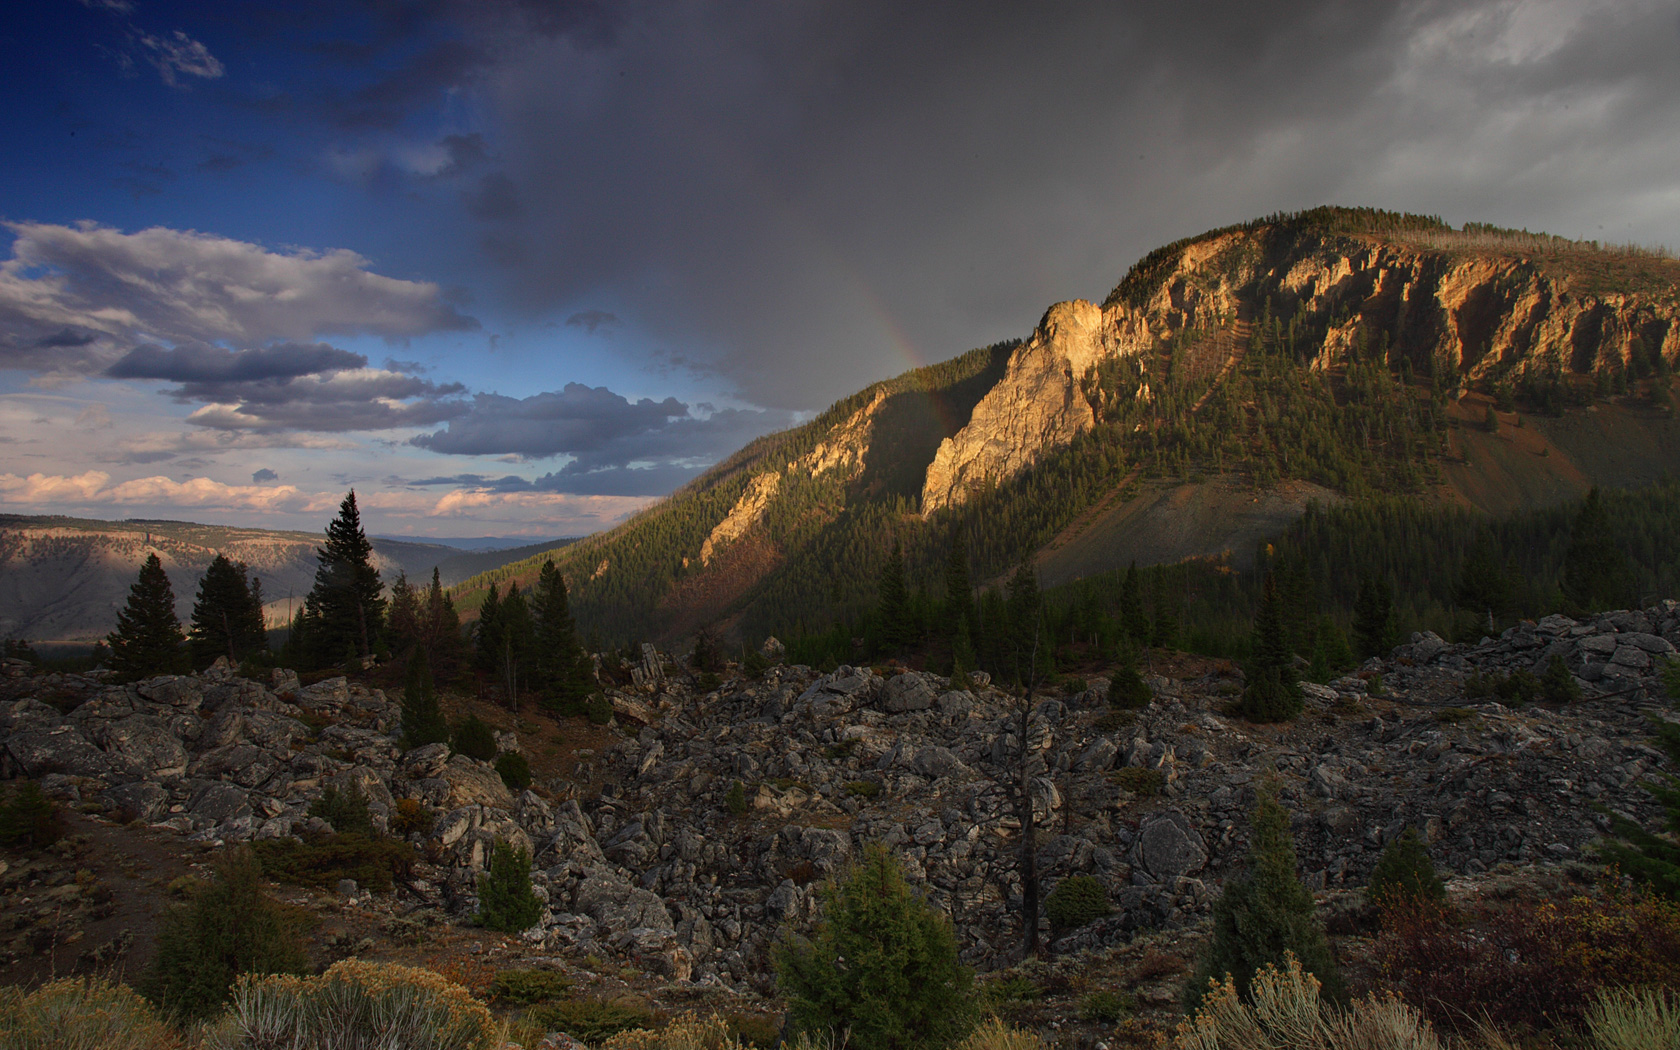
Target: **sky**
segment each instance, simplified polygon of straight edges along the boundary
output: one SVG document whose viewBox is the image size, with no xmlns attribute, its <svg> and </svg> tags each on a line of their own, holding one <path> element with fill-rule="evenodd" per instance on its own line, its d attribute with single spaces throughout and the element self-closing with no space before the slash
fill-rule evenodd
<svg viewBox="0 0 1680 1050">
<path fill-rule="evenodd" d="M 1327 203 L 1399 209 L 1621 243 L 1680 245 L 1680 8 L 1652 0 L 962 2 L 622 0 L 28 0 L 0 14 L 0 511 L 322 529 L 351 487 L 372 534 L 543 538 L 585 534 L 619 522 L 757 436 L 792 425 L 871 382 L 1030 330 L 1053 301 L 1102 297 L 1148 249 L 1230 222 Z"/>
</svg>

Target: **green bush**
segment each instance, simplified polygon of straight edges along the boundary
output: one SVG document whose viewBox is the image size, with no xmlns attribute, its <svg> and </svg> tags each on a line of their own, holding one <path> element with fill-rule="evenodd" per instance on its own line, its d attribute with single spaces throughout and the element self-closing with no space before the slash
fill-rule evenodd
<svg viewBox="0 0 1680 1050">
<path fill-rule="evenodd" d="M 488 1009 L 460 986 L 431 971 L 392 964 L 367 962 L 352 958 L 336 963 L 322 975 L 311 977 L 275 976 L 257 979 L 242 978 L 234 991 L 230 1011 L 204 1034 L 203 1050 L 275 1050 L 279 1048 L 333 1048 L 377 1050 L 384 1048 L 426 1048 L 430 1050 L 495 1050 L 500 1044 L 500 1029 Z"/>
<path fill-rule="evenodd" d="M 597 693 L 589 697 L 585 705 L 585 715 L 590 724 L 605 725 L 612 721 L 614 712 L 609 698 L 605 694 Z"/>
<path fill-rule="evenodd" d="M 1443 901 L 1446 896 L 1444 885 L 1422 840 L 1415 827 L 1407 827 L 1401 835 L 1387 846 L 1370 875 L 1367 892 L 1373 902 L 1381 904 L 1402 899 Z"/>
<path fill-rule="evenodd" d="M 990 1012 L 1008 1004 L 1032 1002 L 1043 998 L 1045 989 L 1029 977 L 1017 973 L 1002 975 L 993 974 L 979 984 L 977 991 L 979 1003 L 983 1010 Z"/>
<path fill-rule="evenodd" d="M 404 839 L 415 833 L 428 834 L 435 824 L 437 815 L 433 810 L 418 799 L 405 798 L 397 800 L 389 819 L 389 826 L 393 834 Z"/>
<path fill-rule="evenodd" d="M 1045 899 L 1045 912 L 1054 931 L 1066 931 L 1076 929 L 1110 913 L 1111 909 L 1105 888 L 1099 880 L 1087 875 L 1074 875 L 1060 881 Z"/>
<path fill-rule="evenodd" d="M 1113 783 L 1125 790 L 1142 797 L 1153 797 L 1160 793 L 1166 782 L 1165 774 L 1159 770 L 1136 766 L 1127 766 L 1114 771 L 1110 776 Z"/>
<path fill-rule="evenodd" d="M 480 761 L 489 762 L 495 759 L 497 752 L 493 731 L 489 725 L 475 715 L 469 715 L 455 726 L 450 744 L 454 751 Z"/>
<path fill-rule="evenodd" d="M 527 1012 L 527 1016 L 549 1030 L 562 1032 L 586 1044 L 598 1045 L 616 1034 L 640 1028 L 652 1028 L 657 1022 L 657 1017 L 645 1007 L 632 1001 L 585 998 L 573 998 L 536 1007 Z"/>
<path fill-rule="evenodd" d="M 490 987 L 491 994 L 495 999 L 521 1005 L 527 1005 L 564 998 L 569 992 L 574 982 L 557 972 L 543 969 L 513 968 L 498 971 L 492 981 Z"/>
<path fill-rule="evenodd" d="M 301 972 L 305 961 L 293 923 L 261 887 L 259 864 L 248 850 L 236 850 L 223 857 L 212 882 L 199 889 L 189 902 L 166 911 L 158 933 L 155 958 L 139 982 L 139 990 L 162 1011 L 182 1020 L 201 1020 L 219 1012 L 239 975 Z"/>
<path fill-rule="evenodd" d="M 301 837 L 256 841 L 252 847 L 266 874 L 277 881 L 319 888 L 333 887 L 340 879 L 355 879 L 362 888 L 378 892 L 390 892 L 395 879 L 405 877 L 415 861 L 415 851 L 405 842 L 385 836 L 305 832 Z"/>
<path fill-rule="evenodd" d="M 847 796 L 868 799 L 877 797 L 881 794 L 882 788 L 879 782 L 871 780 L 848 781 L 843 787 Z"/>
<path fill-rule="evenodd" d="M 741 665 L 742 674 L 750 680 L 760 680 L 771 665 L 770 660 L 760 651 L 756 649 L 749 649 L 744 653 Z"/>
<path fill-rule="evenodd" d="M 1240 994 L 1247 996 L 1253 976 L 1264 966 L 1274 967 L 1288 959 L 1298 959 L 1307 972 L 1321 982 L 1330 998 L 1339 1001 L 1344 998 L 1338 967 L 1316 914 L 1312 895 L 1297 878 L 1297 859 L 1288 815 L 1275 796 L 1275 788 L 1266 785 L 1260 792 L 1253 820 L 1253 835 L 1243 872 L 1226 880 L 1223 892 L 1213 908 L 1211 937 L 1192 980 L 1186 989 L 1187 1006 L 1194 1008 L 1211 982 L 1230 976 Z"/>
<path fill-rule="evenodd" d="M 897 860 L 878 843 L 839 881 L 824 887 L 823 915 L 811 940 L 792 934 L 772 949 L 778 983 L 788 1004 L 788 1020 L 795 1032 L 846 1032 L 847 1044 L 857 1050 L 905 1050 L 946 1047 L 965 1036 L 973 1025 L 975 1010 L 971 972 L 959 962 L 951 921 L 912 891 Z"/>
<path fill-rule="evenodd" d="M 1581 689 L 1561 656 L 1553 656 L 1540 680 L 1541 694 L 1543 700 L 1549 703 L 1564 704 L 1575 702 L 1581 698 Z"/>
<path fill-rule="evenodd" d="M 17 987 L 0 988 L 0 1046 L 8 1050 L 176 1050 L 183 1044 L 147 1002 L 127 986 L 97 979 L 59 979 L 28 993 Z"/>
<path fill-rule="evenodd" d="M 375 833 L 367 798 L 355 787 L 340 792 L 335 786 L 328 785 L 320 798 L 311 803 L 308 809 L 309 816 L 318 817 L 327 822 L 338 834 L 357 834 L 370 837 Z"/>
<path fill-rule="evenodd" d="M 475 918 L 480 925 L 501 932 L 516 932 L 527 929 L 537 923 L 542 913 L 542 903 L 533 893 L 530 881 L 530 854 L 499 841 L 494 844 L 487 871 L 480 876 L 478 887 L 480 906 Z"/>
<path fill-rule="evenodd" d="M 36 782 L 25 780 L 19 782 L 0 807 L 0 844 L 9 847 L 24 846 L 37 849 L 53 844 L 62 836 L 61 817 L 56 804 L 44 794 Z"/>
<path fill-rule="evenodd" d="M 737 780 L 732 783 L 726 795 L 725 804 L 729 812 L 735 816 L 742 816 L 748 811 L 749 806 L 744 787 L 741 781 Z"/>
<path fill-rule="evenodd" d="M 1661 680 L 1669 697 L 1676 700 L 1680 700 L 1680 658 L 1670 657 L 1662 661 L 1659 670 Z"/>
<path fill-rule="evenodd" d="M 1110 990 L 1100 990 L 1084 996 L 1079 1005 L 1079 1017 L 1088 1022 L 1114 1024 L 1130 1016 L 1135 1012 L 1136 1004 L 1134 997 L 1127 993 Z"/>
<path fill-rule="evenodd" d="M 528 761 L 522 752 L 507 752 L 496 758 L 495 768 L 506 786 L 512 791 L 521 792 L 532 784 L 532 774 Z"/>
<path fill-rule="evenodd" d="M 599 1050 L 745 1050 L 742 1039 L 738 1036 L 731 1019 L 713 1013 L 703 1018 L 692 1012 L 683 1012 L 659 1030 L 633 1029 L 618 1033 L 601 1042 Z M 778 1045 L 776 1037 L 779 1033 L 772 1024 L 768 1041 L 760 1045 L 772 1050 Z"/>
</svg>

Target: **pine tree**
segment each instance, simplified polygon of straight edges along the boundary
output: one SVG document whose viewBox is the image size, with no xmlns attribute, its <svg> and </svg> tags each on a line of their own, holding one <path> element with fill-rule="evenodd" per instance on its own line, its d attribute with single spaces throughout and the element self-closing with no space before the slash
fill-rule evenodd
<svg viewBox="0 0 1680 1050">
<path fill-rule="evenodd" d="M 155 675 L 178 673 L 187 669 L 186 655 L 182 646 L 183 638 L 171 585 L 157 554 L 152 552 L 143 564 L 131 589 L 126 607 L 118 613 L 117 629 L 106 638 L 111 650 L 111 666 L 121 680 L 130 681 Z"/>
<path fill-rule="evenodd" d="M 418 594 L 406 577 L 406 572 L 399 571 L 398 577 L 392 584 L 386 619 L 386 638 L 391 649 L 396 652 L 407 652 L 423 641 L 422 611 Z"/>
<path fill-rule="evenodd" d="M 1117 662 L 1112 675 L 1108 696 L 1109 706 L 1121 710 L 1146 708 L 1153 699 L 1153 694 L 1138 672 L 1138 652 L 1129 641 L 1122 644 Z"/>
<path fill-rule="evenodd" d="M 1007 584 L 1008 596 L 1005 608 L 1008 650 L 1005 655 L 1011 680 L 1017 684 L 1032 680 L 1048 661 L 1047 645 L 1041 645 L 1043 604 L 1035 570 L 1028 560 L 1020 565 Z"/>
<path fill-rule="evenodd" d="M 1288 815 L 1276 798 L 1274 786 L 1262 787 L 1253 819 L 1253 835 L 1243 872 L 1228 880 L 1212 912 L 1212 937 L 1186 991 L 1187 1006 L 1193 1010 L 1212 981 L 1231 975 L 1240 995 L 1247 996 L 1255 972 L 1266 963 L 1283 969 L 1286 952 L 1293 952 L 1304 970 L 1319 978 L 1326 998 L 1338 1002 L 1346 998 L 1337 965 L 1315 912 L 1313 897 L 1297 877 L 1297 858 Z"/>
<path fill-rule="evenodd" d="M 503 690 L 511 710 L 516 711 L 522 691 L 530 686 L 528 679 L 534 645 L 534 626 L 528 603 L 516 584 L 510 584 L 507 594 L 501 600 L 498 615 L 498 629 L 500 650 L 496 655 L 496 668 L 498 681 Z"/>
<path fill-rule="evenodd" d="M 972 637 L 975 609 L 966 541 L 962 532 L 958 530 L 952 533 L 951 547 L 947 559 L 945 577 L 945 620 L 947 631 L 952 639 Z M 968 659 L 972 661 L 971 652 Z"/>
<path fill-rule="evenodd" d="M 1248 683 L 1239 706 L 1244 717 L 1256 722 L 1278 722 L 1290 720 L 1301 714 L 1303 703 L 1294 666 L 1294 655 L 1286 640 L 1275 579 L 1270 573 L 1265 578 L 1261 603 L 1256 615 L 1251 648 L 1253 653 L 1248 673 Z"/>
<path fill-rule="evenodd" d="M 1320 617 L 1315 634 L 1311 664 L 1311 680 L 1321 683 L 1327 682 L 1351 669 L 1355 662 L 1352 652 L 1342 631 L 1328 615 Z"/>
<path fill-rule="evenodd" d="M 1150 624 L 1144 606 L 1140 576 L 1134 559 L 1130 564 L 1122 581 L 1119 600 L 1121 625 L 1125 635 L 1140 645 L 1147 645 L 1150 637 Z"/>
<path fill-rule="evenodd" d="M 1455 597 L 1459 605 L 1480 617 L 1485 617 L 1492 624 L 1508 615 L 1515 604 L 1516 580 L 1507 574 L 1493 536 L 1489 530 L 1482 530 L 1473 543 L 1462 564 Z"/>
<path fill-rule="evenodd" d="M 1360 577 L 1354 611 L 1354 629 L 1359 659 L 1387 656 L 1393 621 L 1393 603 L 1392 588 L 1387 576 L 1364 572 Z"/>
<path fill-rule="evenodd" d="M 888 652 L 897 653 L 911 642 L 909 599 L 906 581 L 902 545 L 895 538 L 891 553 L 882 571 L 879 583 L 878 611 L 881 645 Z"/>
<path fill-rule="evenodd" d="M 434 566 L 423 609 L 423 639 L 431 655 L 431 661 L 437 675 L 447 681 L 453 679 L 459 669 L 465 648 L 460 618 L 448 593 L 441 587 L 438 568 Z"/>
<path fill-rule="evenodd" d="M 410 651 L 405 676 L 404 694 L 401 709 L 401 733 L 402 747 L 406 750 L 449 740 L 450 731 L 439 705 L 425 647 L 417 645 Z"/>
<path fill-rule="evenodd" d="M 1445 888 L 1422 839 L 1415 827 L 1408 826 L 1403 833 L 1386 847 L 1369 877 L 1367 891 L 1368 898 L 1378 904 L 1397 903 L 1404 901 L 1445 901 Z"/>
<path fill-rule="evenodd" d="M 474 634 L 475 646 L 475 663 L 479 671 L 492 676 L 496 676 L 502 647 L 502 638 L 500 608 L 501 602 L 496 583 L 492 582 L 480 607 L 479 617 Z"/>
<path fill-rule="evenodd" d="M 260 595 L 254 599 L 245 563 L 231 561 L 219 553 L 201 578 L 191 620 L 189 643 L 194 666 L 205 667 L 222 655 L 235 663 L 267 647 L 260 606 Z"/>
<path fill-rule="evenodd" d="M 1650 885 L 1655 891 L 1680 902 L 1680 777 L 1662 772 L 1657 780 L 1644 782 L 1642 786 L 1653 795 L 1663 810 L 1664 834 L 1655 833 L 1619 816 L 1611 815 L 1611 831 L 1619 841 L 1599 847 L 1601 856 L 1637 882 Z M 1680 725 L 1652 715 L 1651 720 L 1657 732 L 1655 743 L 1668 756 L 1671 767 L 1680 768 Z"/>
<path fill-rule="evenodd" d="M 898 861 L 880 844 L 867 847 L 864 859 L 841 880 L 825 887 L 822 917 L 812 939 L 790 936 L 773 948 L 773 961 L 792 1030 L 816 1034 L 833 1033 L 857 1050 L 939 1050 L 965 1036 L 974 1022 L 971 972 L 959 962 L 952 922 L 913 892 Z"/>
<path fill-rule="evenodd" d="M 1151 647 L 1162 648 L 1169 648 L 1176 643 L 1179 631 L 1179 623 L 1171 600 L 1167 594 L 1166 584 L 1162 575 L 1157 573 L 1153 581 L 1151 603 L 1154 615 L 1148 641 Z"/>
<path fill-rule="evenodd" d="M 535 667 L 534 684 L 540 690 L 539 705 L 563 715 L 583 714 L 583 706 L 594 685 L 589 656 L 580 645 L 563 576 L 551 560 L 544 562 L 531 601 L 534 636 Z"/>
<path fill-rule="evenodd" d="M 1609 518 L 1596 487 L 1589 491 L 1571 529 L 1570 544 L 1566 553 L 1560 582 L 1564 597 L 1571 611 L 1582 614 L 1630 605 L 1634 580 L 1633 571 L 1626 554 L 1613 540 Z"/>
<path fill-rule="evenodd" d="M 490 861 L 478 884 L 480 907 L 475 917 L 479 924 L 489 929 L 511 933 L 527 929 L 538 922 L 542 913 L 542 903 L 533 893 L 530 880 L 530 854 L 522 849 L 516 849 L 504 842 L 498 840 L 493 846 Z"/>
<path fill-rule="evenodd" d="M 327 527 L 325 545 L 317 549 L 318 564 L 314 585 L 304 604 L 310 624 L 308 632 L 316 664 L 323 665 L 337 660 L 349 651 L 368 658 L 382 627 L 385 602 L 381 594 L 384 587 L 372 562 L 372 548 L 361 526 L 353 489 L 341 504 L 338 517 Z"/>
</svg>

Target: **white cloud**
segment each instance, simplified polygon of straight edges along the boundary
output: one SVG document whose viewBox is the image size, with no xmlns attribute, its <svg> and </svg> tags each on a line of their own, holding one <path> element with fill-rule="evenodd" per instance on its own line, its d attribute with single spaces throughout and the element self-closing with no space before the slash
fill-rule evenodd
<svg viewBox="0 0 1680 1050">
<path fill-rule="evenodd" d="M 90 471 L 74 476 L 35 474 L 0 474 L 0 504 L 23 506 L 66 504 L 82 506 L 100 504 L 190 507 L 228 510 L 314 512 L 330 510 L 341 497 L 326 493 L 304 494 L 294 486 L 227 485 L 202 476 L 182 482 L 162 476 L 144 477 L 112 484 L 110 474 L 100 471 Z"/>
<path fill-rule="evenodd" d="M 177 74 L 210 79 L 222 78 L 225 71 L 222 64 L 203 43 L 192 38 L 182 31 L 177 30 L 168 36 L 158 37 L 143 33 L 138 36 L 139 43 L 148 51 L 147 58 L 159 71 L 164 81 L 173 86 L 178 84 Z"/>
</svg>

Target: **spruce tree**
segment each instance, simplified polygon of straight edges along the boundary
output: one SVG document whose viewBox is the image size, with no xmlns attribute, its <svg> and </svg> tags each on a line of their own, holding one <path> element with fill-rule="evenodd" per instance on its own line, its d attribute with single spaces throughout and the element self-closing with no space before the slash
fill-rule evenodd
<svg viewBox="0 0 1680 1050">
<path fill-rule="evenodd" d="M 431 661 L 436 675 L 447 681 L 453 679 L 459 669 L 465 648 L 460 619 L 450 596 L 441 587 L 438 568 L 434 566 L 422 613 L 422 637 L 431 655 Z"/>
<path fill-rule="evenodd" d="M 1387 656 L 1392 627 L 1393 611 L 1392 587 L 1386 576 L 1367 572 L 1361 574 L 1354 608 L 1354 629 L 1359 659 Z"/>
<path fill-rule="evenodd" d="M 201 578 L 191 620 L 189 643 L 194 666 L 206 667 L 221 655 L 236 663 L 254 653 L 266 648 L 266 632 L 263 624 L 259 597 L 254 599 L 244 563 L 231 561 L 219 553 Z"/>
<path fill-rule="evenodd" d="M 391 586 L 385 626 L 387 641 L 393 652 L 407 652 L 423 641 L 422 612 L 419 596 L 406 577 L 406 572 L 401 571 Z"/>
<path fill-rule="evenodd" d="M 416 645 L 410 652 L 405 675 L 404 693 L 401 708 L 401 745 L 406 751 L 433 743 L 447 742 L 450 737 L 450 730 L 439 706 L 425 646 Z"/>
<path fill-rule="evenodd" d="M 511 933 L 527 929 L 537 923 L 541 917 L 543 906 L 532 890 L 530 879 L 530 854 L 522 849 L 517 849 L 502 841 L 496 841 L 485 873 L 480 876 L 478 887 L 480 907 L 475 917 L 479 924 L 489 929 Z"/>
<path fill-rule="evenodd" d="M 878 590 L 878 612 L 881 646 L 888 652 L 897 653 L 911 642 L 911 634 L 909 598 L 906 582 L 902 545 L 895 538 L 891 552 L 881 573 Z"/>
<path fill-rule="evenodd" d="M 361 525 L 353 489 L 341 504 L 338 517 L 327 527 L 325 544 L 317 550 L 318 565 L 314 585 L 304 605 L 310 623 L 308 634 L 318 666 L 332 663 L 351 651 L 364 658 L 371 655 L 382 627 L 385 602 L 381 594 L 384 587 L 372 562 L 372 548 Z"/>
<path fill-rule="evenodd" d="M 496 655 L 497 679 L 504 692 L 511 710 L 517 711 L 519 699 L 523 690 L 529 687 L 529 676 L 535 639 L 533 621 L 528 603 L 516 584 L 511 584 L 500 604 L 498 616 L 498 629 L 500 650 Z"/>
<path fill-rule="evenodd" d="M 530 601 L 535 641 L 535 665 L 534 684 L 539 690 L 539 705 L 562 715 L 582 714 L 584 704 L 594 685 L 589 657 L 579 642 L 575 622 L 569 610 L 569 597 L 563 576 L 551 560 L 544 563 Z"/>
<path fill-rule="evenodd" d="M 1617 815 L 1611 814 L 1611 831 L 1618 841 L 1601 846 L 1599 850 L 1601 856 L 1637 882 L 1647 884 L 1655 891 L 1680 902 L 1680 777 L 1662 772 L 1657 780 L 1644 782 L 1641 786 L 1653 795 L 1663 810 L 1663 834 L 1656 833 Z M 1672 767 L 1680 769 L 1680 724 L 1653 716 L 1651 720 L 1657 732 L 1655 743 L 1667 756 Z"/>
<path fill-rule="evenodd" d="M 1399 903 L 1405 901 L 1444 901 L 1446 897 L 1445 887 L 1436 870 L 1422 838 L 1415 827 L 1408 826 L 1403 833 L 1386 847 L 1369 877 L 1367 888 L 1367 896 L 1377 904 Z"/>
<path fill-rule="evenodd" d="M 1596 487 L 1589 491 L 1571 528 L 1569 546 L 1566 552 L 1560 584 L 1566 603 L 1572 613 L 1583 614 L 1630 606 L 1635 576 L 1626 553 L 1613 539 L 1610 520 Z"/>
<path fill-rule="evenodd" d="M 474 631 L 475 651 L 475 663 L 479 671 L 492 676 L 496 676 L 502 647 L 502 638 L 500 608 L 501 602 L 496 583 L 492 582 L 480 607 L 478 622 Z"/>
<path fill-rule="evenodd" d="M 945 575 L 945 618 L 947 631 L 952 639 L 972 637 L 975 609 L 966 541 L 961 530 L 953 530 Z M 972 654 L 967 658 L 972 661 Z"/>
<path fill-rule="evenodd" d="M 131 681 L 155 675 L 179 673 L 188 669 L 181 627 L 175 611 L 175 601 L 170 582 L 157 553 L 148 554 L 131 589 L 126 607 L 118 613 L 117 629 L 106 638 L 111 650 L 111 666 L 121 680 Z"/>
<path fill-rule="evenodd" d="M 1294 666 L 1294 655 L 1286 640 L 1275 579 L 1269 573 L 1265 579 L 1261 603 L 1256 615 L 1251 646 L 1252 656 L 1248 672 L 1248 682 L 1239 706 L 1244 717 L 1256 722 L 1278 722 L 1291 720 L 1302 712 L 1303 703 Z"/>
<path fill-rule="evenodd" d="M 824 888 L 822 917 L 812 939 L 790 936 L 773 948 L 773 964 L 788 1007 L 788 1022 L 793 1031 L 834 1035 L 856 1050 L 937 1050 L 961 1039 L 974 1023 L 972 974 L 960 963 L 952 923 L 912 890 L 898 861 L 882 845 L 874 844 L 843 879 Z"/>
<path fill-rule="evenodd" d="M 1231 975 L 1240 995 L 1247 997 L 1254 973 L 1266 963 L 1284 969 L 1286 952 L 1293 952 L 1304 970 L 1318 977 L 1326 998 L 1339 1002 L 1346 997 L 1336 962 L 1315 911 L 1312 895 L 1297 877 L 1297 857 L 1288 814 L 1276 798 L 1274 786 L 1266 785 L 1260 790 L 1253 820 L 1253 836 L 1243 871 L 1228 881 L 1212 912 L 1212 937 L 1186 991 L 1187 1007 L 1194 1009 L 1212 981 Z"/>
<path fill-rule="evenodd" d="M 1121 625 L 1125 635 L 1140 645 L 1148 645 L 1150 637 L 1150 624 L 1144 605 L 1141 581 L 1136 561 L 1132 560 L 1122 581 L 1119 597 Z"/>
</svg>

